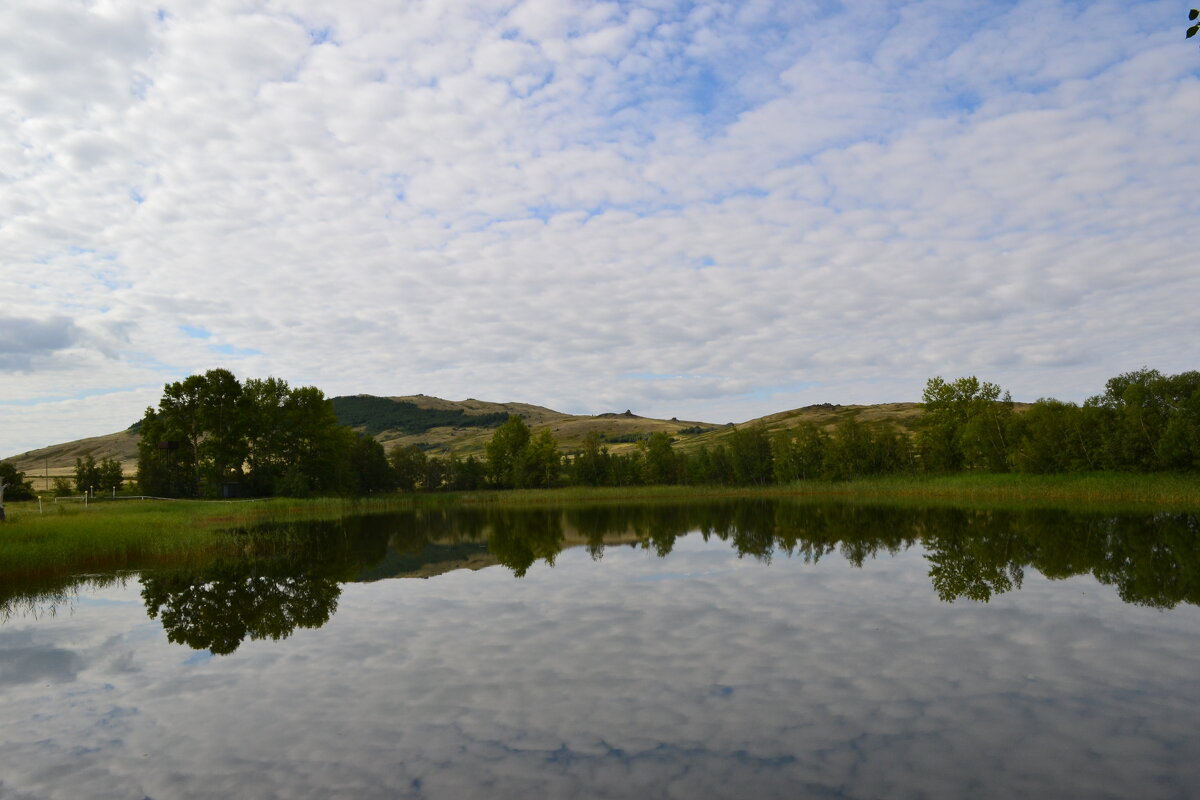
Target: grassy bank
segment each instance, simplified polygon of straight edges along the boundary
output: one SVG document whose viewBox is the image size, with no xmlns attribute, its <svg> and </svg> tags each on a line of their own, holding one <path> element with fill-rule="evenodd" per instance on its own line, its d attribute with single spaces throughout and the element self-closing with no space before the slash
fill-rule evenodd
<svg viewBox="0 0 1200 800">
<path fill-rule="evenodd" d="M 239 543 L 227 531 L 261 523 L 334 519 L 353 514 L 379 512 L 422 506 L 563 506 L 585 504 L 674 503 L 745 497 L 883 504 L 1149 511 L 1200 511 L 1200 477 L 1190 475 L 1094 473 L 1074 475 L 963 474 L 944 476 L 896 476 L 839 483 L 807 482 L 758 488 L 664 486 L 613 488 L 578 487 L 546 490 L 484 491 L 458 494 L 396 495 L 367 499 L 278 499 L 250 502 L 175 501 L 108 501 L 89 504 L 45 504 L 40 513 L 37 502 L 7 503 L 8 522 L 0 524 L 0 576 L 144 568 L 208 558 L 237 549 Z"/>
<path fill-rule="evenodd" d="M 971 505 L 1140 510 L 1200 510 L 1200 476 L 1175 474 L 1088 473 L 1059 475 L 999 474 L 958 474 L 938 476 L 890 476 L 842 482 L 803 481 L 781 486 L 733 487 L 654 486 L 648 487 L 577 487 L 544 490 L 484 491 L 460 494 L 457 500 L 465 504 L 528 505 L 563 505 L 587 503 L 682 501 L 742 497 L 824 499 L 849 502 L 954 505 Z"/>
<path fill-rule="evenodd" d="M 278 499 L 250 502 L 169 501 L 129 500 L 99 501 L 88 504 L 43 503 L 40 511 L 37 502 L 6 503 L 7 522 L 0 524 L 0 575 L 19 575 L 28 577 L 68 569 L 72 571 L 136 569 L 202 560 L 237 548 L 237 543 L 228 530 L 269 522 L 334 519 L 351 514 L 408 507 L 413 499 L 397 495 L 381 499 L 355 500 L 324 498 L 303 500 Z"/>
</svg>

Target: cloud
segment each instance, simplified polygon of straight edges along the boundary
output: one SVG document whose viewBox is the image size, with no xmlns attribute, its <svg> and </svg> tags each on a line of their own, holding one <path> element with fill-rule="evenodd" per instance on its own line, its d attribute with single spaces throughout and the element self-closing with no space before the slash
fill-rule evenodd
<svg viewBox="0 0 1200 800">
<path fill-rule="evenodd" d="M 50 355 L 73 345 L 79 339 L 80 331 L 71 320 L 65 317 L 55 317 L 46 320 L 0 315 L 0 371 L 31 370 L 34 359 Z"/>
<path fill-rule="evenodd" d="M 81 657 L 71 650 L 50 646 L 34 644 L 29 636 L 20 633 L 12 634 L 5 633 L 0 639 L 4 645 L 0 650 L 0 686 L 13 687 L 23 684 L 37 683 L 43 685 L 72 682 L 84 665 Z"/>
<path fill-rule="evenodd" d="M 1188 303 L 1200 280 L 1186 245 L 1195 222 L 1200 164 L 1188 136 L 1200 93 L 1194 59 L 1152 3 L 1073 4 L 1027 0 L 976 10 L 915 1 L 886 9 L 819 3 L 479 3 L 265 7 L 109 4 L 22 3 L 1 11 L 8 137 L 0 137 L 0 253 L 7 299 L 29 319 L 69 318 L 103 345 L 103 360 L 25 372 L 8 392 L 32 402 L 66 385 L 134 388 L 218 366 L 318 385 L 333 394 L 363 392 L 525 400 L 585 413 L 632 406 L 652 415 L 741 419 L 808 403 L 913 400 L 931 374 L 981 374 L 1027 399 L 1049 394 L 1079 401 L 1121 371 L 1147 364 L 1171 373 L 1195 366 L 1186 344 L 1199 333 Z M 672 391 L 619 377 L 642 373 L 709 375 Z M 49 425 L 0 434 L 33 447 L 65 438 Z M 804 386 L 764 398 L 766 387 Z"/>
</svg>

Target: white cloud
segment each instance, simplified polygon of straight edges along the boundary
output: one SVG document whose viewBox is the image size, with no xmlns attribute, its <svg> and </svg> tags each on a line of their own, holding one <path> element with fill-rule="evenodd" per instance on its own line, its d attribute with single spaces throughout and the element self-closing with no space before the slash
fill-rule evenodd
<svg viewBox="0 0 1200 800">
<path fill-rule="evenodd" d="M 0 267 L 6 316 L 69 319 L 105 344 L 86 367 L 48 358 L 2 378 L 4 396 L 29 403 L 83 389 L 141 387 L 219 365 L 317 384 L 330 391 L 528 400 L 585 412 L 631 407 L 649 415 L 747 418 L 792 404 L 914 399 L 930 374 L 981 374 L 1019 395 L 1082 399 L 1115 373 L 1148 364 L 1170 372 L 1191 368 L 1199 274 L 1186 248 L 1197 218 L 1200 165 L 1189 137 L 1200 93 L 1194 51 L 1163 27 L 1165 3 L 1076 5 L 1034 0 L 969 12 L 932 1 L 838 10 L 820 4 L 526 3 L 357 4 L 335 10 L 313 3 L 144 4 L 15 3 L 2 11 L 0 150 Z M 58 427 L 0 428 L 0 452 L 68 439 Z M 212 344 L 262 352 L 231 362 L 213 355 Z M 691 375 L 673 388 L 621 375 Z M 186 339 L 185 324 L 213 331 L 212 343 Z M 113 419 L 141 412 L 108 405 Z"/>
</svg>

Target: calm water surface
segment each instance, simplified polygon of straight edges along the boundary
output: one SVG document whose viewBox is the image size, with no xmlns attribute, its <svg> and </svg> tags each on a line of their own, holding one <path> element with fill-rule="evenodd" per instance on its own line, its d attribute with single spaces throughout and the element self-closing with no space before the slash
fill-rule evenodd
<svg viewBox="0 0 1200 800">
<path fill-rule="evenodd" d="M 759 502 L 518 511 L 473 510 L 410 513 L 246 534 L 247 559 L 218 561 L 198 568 L 64 579 L 60 586 L 4 587 L 0 631 L 0 798 L 380 797 L 449 798 L 564 797 L 1196 797 L 1200 784 L 1200 528 L 1194 514 L 1122 515 L 874 508 Z"/>
</svg>

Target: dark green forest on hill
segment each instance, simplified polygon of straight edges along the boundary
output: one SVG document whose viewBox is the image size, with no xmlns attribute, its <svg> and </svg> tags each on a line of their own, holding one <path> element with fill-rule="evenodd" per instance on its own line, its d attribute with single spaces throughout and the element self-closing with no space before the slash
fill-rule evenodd
<svg viewBox="0 0 1200 800">
<path fill-rule="evenodd" d="M 418 434 L 437 427 L 497 427 L 505 422 L 509 415 L 503 413 L 469 414 L 460 409 L 442 409 L 422 408 L 410 402 L 378 397 L 361 395 L 336 397 L 331 400 L 334 413 L 340 423 L 353 428 L 360 428 L 369 435 L 376 435 L 385 431 L 396 430 L 408 434 Z"/>
</svg>

